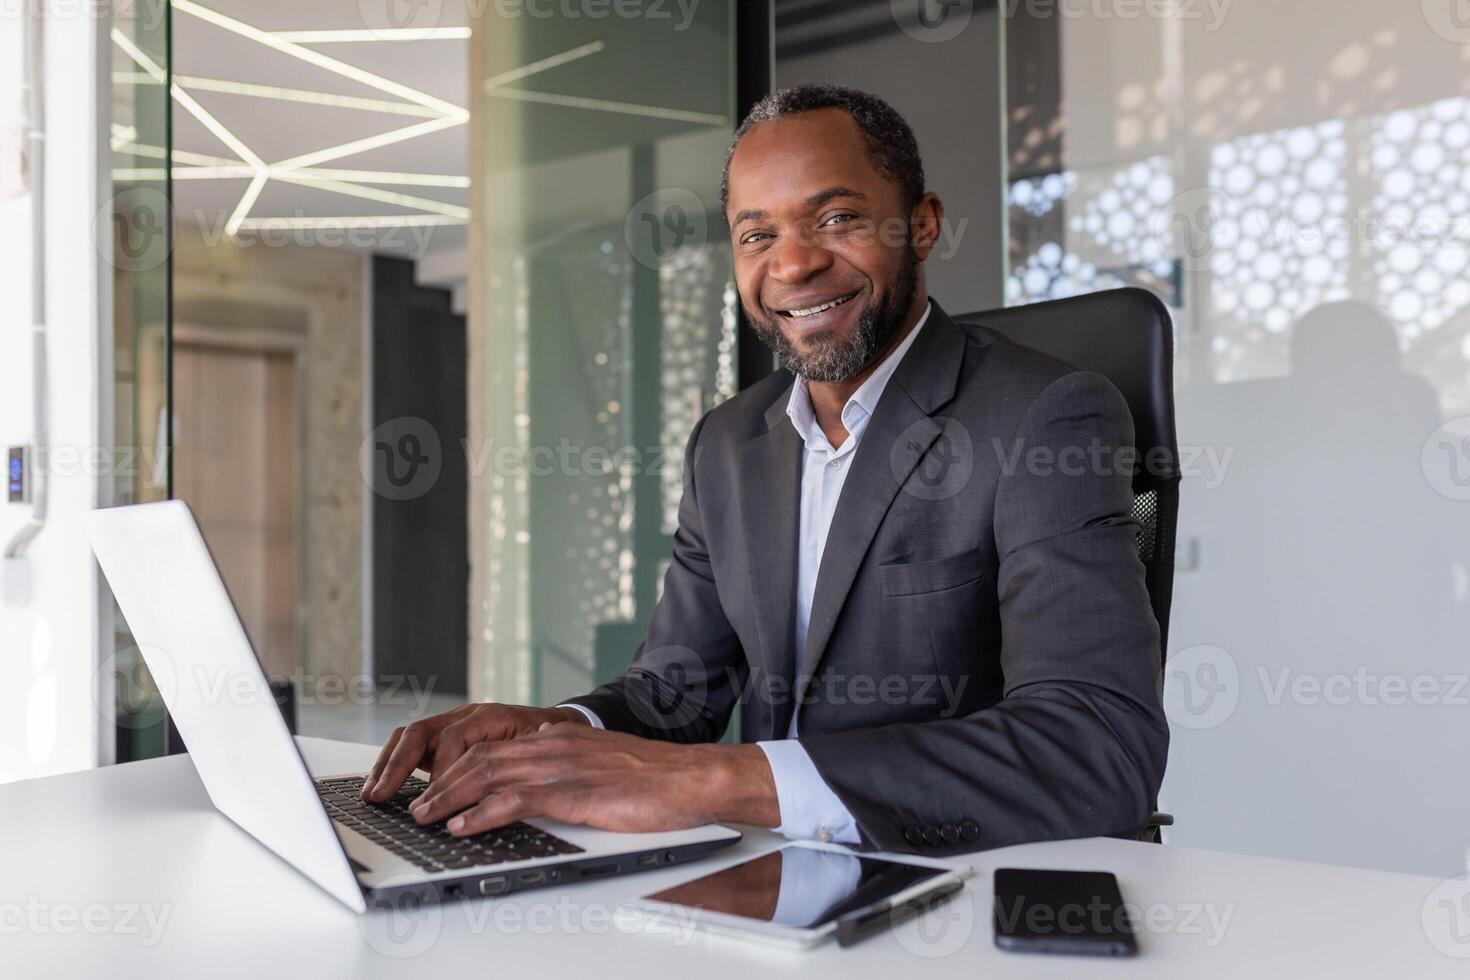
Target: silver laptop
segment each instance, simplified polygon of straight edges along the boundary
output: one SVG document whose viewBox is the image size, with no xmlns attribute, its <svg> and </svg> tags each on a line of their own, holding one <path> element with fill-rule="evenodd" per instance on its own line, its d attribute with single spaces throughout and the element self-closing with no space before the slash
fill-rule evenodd
<svg viewBox="0 0 1470 980">
<path fill-rule="evenodd" d="M 452 838 L 442 825 L 418 826 L 405 807 L 424 785 L 417 776 L 387 805 L 360 802 L 361 773 L 315 779 L 309 774 L 191 512 L 181 500 L 89 512 L 81 516 L 89 541 L 214 805 L 240 827 L 338 899 L 360 912 L 373 905 L 497 894 L 680 863 L 736 843 L 742 834 L 719 825 L 659 833 L 614 833 L 536 818 L 470 838 Z"/>
</svg>

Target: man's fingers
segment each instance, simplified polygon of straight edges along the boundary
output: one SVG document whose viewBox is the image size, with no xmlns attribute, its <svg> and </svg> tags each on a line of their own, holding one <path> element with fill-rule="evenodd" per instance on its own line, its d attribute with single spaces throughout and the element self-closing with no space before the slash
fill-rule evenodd
<svg viewBox="0 0 1470 980">
<path fill-rule="evenodd" d="M 417 800 L 410 804 L 410 811 L 421 824 L 443 820 L 497 790 L 516 783 L 545 781 L 547 774 L 545 761 L 526 757 L 523 749 L 508 742 L 476 743 L 433 781 Z"/>
<path fill-rule="evenodd" d="M 428 749 L 428 738 L 422 729 L 409 725 L 399 737 L 380 776 L 365 798 L 372 802 L 382 802 L 392 797 L 423 759 Z"/>
<path fill-rule="evenodd" d="M 455 760 L 440 768 L 434 769 L 430 783 L 417 798 L 410 803 L 410 810 L 416 814 L 442 793 L 468 775 L 474 773 L 488 774 L 490 770 L 490 758 L 497 753 L 497 743 L 478 742 L 468 746 Z"/>
<path fill-rule="evenodd" d="M 523 713 L 530 709 L 492 705 L 476 705 L 475 709 L 442 729 L 437 739 L 430 768 L 431 782 L 439 779 L 470 749 L 481 744 L 509 741 L 526 732 Z"/>
<path fill-rule="evenodd" d="M 431 783 L 446 773 L 465 753 L 473 740 L 468 721 L 460 721 L 447 726 L 440 734 L 430 767 Z"/>
<path fill-rule="evenodd" d="M 410 811 L 421 824 L 441 820 L 481 799 L 492 789 L 499 767 L 494 757 L 500 754 L 500 744 L 481 742 L 471 746 L 453 762 L 441 771 L 437 771 L 431 783 L 410 805 Z M 467 792 L 473 794 L 465 798 Z"/>
<path fill-rule="evenodd" d="M 544 811 L 545 803 L 556 790 L 543 787 L 515 787 L 490 796 L 471 809 L 452 818 L 448 823 L 448 830 L 455 836 L 470 836 L 503 826 L 530 817 L 546 815 Z"/>
<path fill-rule="evenodd" d="M 404 728 L 398 727 L 391 733 L 379 755 L 369 775 L 364 781 L 361 791 L 361 799 L 367 800 L 376 783 L 381 776 L 388 763 L 390 757 L 402 735 Z"/>
<path fill-rule="evenodd" d="M 418 823 L 423 824 L 438 822 L 484 799 L 491 790 L 494 780 L 493 770 L 486 765 L 467 767 L 458 771 L 453 766 L 450 773 L 435 782 L 432 796 L 428 793 L 410 805 L 410 811 Z"/>
</svg>

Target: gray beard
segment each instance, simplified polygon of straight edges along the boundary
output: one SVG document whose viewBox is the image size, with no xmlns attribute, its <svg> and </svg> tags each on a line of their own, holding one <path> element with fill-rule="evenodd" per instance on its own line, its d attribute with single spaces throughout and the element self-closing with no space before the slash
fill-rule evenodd
<svg viewBox="0 0 1470 980">
<path fill-rule="evenodd" d="M 854 331 L 843 344 L 828 340 L 800 349 L 786 336 L 775 319 L 763 319 L 746 307 L 747 316 L 758 337 L 777 357 L 786 370 L 809 381 L 824 383 L 837 383 L 857 375 L 881 352 L 887 347 L 899 330 L 912 303 L 917 289 L 917 258 L 911 247 L 892 291 L 860 312 Z"/>
</svg>

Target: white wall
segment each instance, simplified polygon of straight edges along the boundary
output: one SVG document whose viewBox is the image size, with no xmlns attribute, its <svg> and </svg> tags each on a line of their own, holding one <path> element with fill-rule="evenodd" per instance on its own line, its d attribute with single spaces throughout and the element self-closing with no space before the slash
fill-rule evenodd
<svg viewBox="0 0 1470 980">
<path fill-rule="evenodd" d="M 95 766 L 100 718 L 92 695 L 97 662 L 97 585 L 93 562 L 75 516 L 96 506 L 97 481 L 78 468 L 75 473 L 52 476 L 48 522 L 23 563 L 6 564 L 0 619 L 0 782 Z M 98 22 L 75 11 L 88 5 L 62 4 L 68 15 L 48 20 L 46 46 L 48 230 L 46 287 L 50 332 L 50 427 L 52 444 L 82 451 L 99 445 L 98 326 L 98 253 L 92 241 L 93 218 L 99 206 L 96 79 Z M 0 205 L 0 362 L 0 445 L 30 441 L 31 355 L 29 200 Z M 19 98 L 20 22 L 10 17 L 11 4 L 0 26 L 0 99 L 13 106 Z M 6 540 L 27 518 L 24 507 L 0 503 L 0 539 Z"/>
<path fill-rule="evenodd" d="M 1197 465 L 1182 489 L 1180 541 L 1199 558 L 1177 571 L 1166 693 L 1174 737 L 1162 803 L 1178 817 L 1174 843 L 1438 875 L 1462 873 L 1470 834 L 1470 682 L 1470 490 L 1458 498 L 1445 452 L 1460 451 L 1461 480 L 1470 472 L 1470 441 L 1435 440 L 1440 424 L 1470 415 L 1470 98 L 1470 31 L 1455 39 L 1435 30 L 1420 3 L 1345 4 L 1334 0 L 1234 0 L 1219 23 L 1081 18 L 1062 22 L 1067 161 L 1081 179 L 1066 213 L 1083 220 L 1091 209 L 1122 218 L 1109 239 L 1070 225 L 1066 249 L 1101 262 L 1148 246 L 1150 219 L 1184 217 L 1206 246 L 1188 262 L 1186 305 L 1179 315 L 1178 425 L 1181 445 L 1212 451 L 1224 468 Z M 1177 203 L 1153 203 L 1138 222 L 1100 191 L 1137 162 L 1151 160 Z M 1392 220 L 1423 223 L 1427 239 L 1406 243 L 1391 234 Z M 1269 219 L 1271 226 L 1228 226 L 1231 208 Z M 1379 224 L 1333 225 L 1320 219 L 1360 215 Z M 1196 220 L 1205 210 L 1228 221 L 1211 230 Z"/>
</svg>

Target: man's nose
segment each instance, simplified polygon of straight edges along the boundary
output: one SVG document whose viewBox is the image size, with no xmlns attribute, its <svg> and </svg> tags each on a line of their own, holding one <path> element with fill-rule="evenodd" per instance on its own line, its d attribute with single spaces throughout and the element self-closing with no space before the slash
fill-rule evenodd
<svg viewBox="0 0 1470 980">
<path fill-rule="evenodd" d="M 815 242 L 803 240 L 801 236 L 789 236 L 778 243 L 770 267 L 770 274 L 781 282 L 801 283 L 832 266 L 832 254 Z"/>
</svg>

